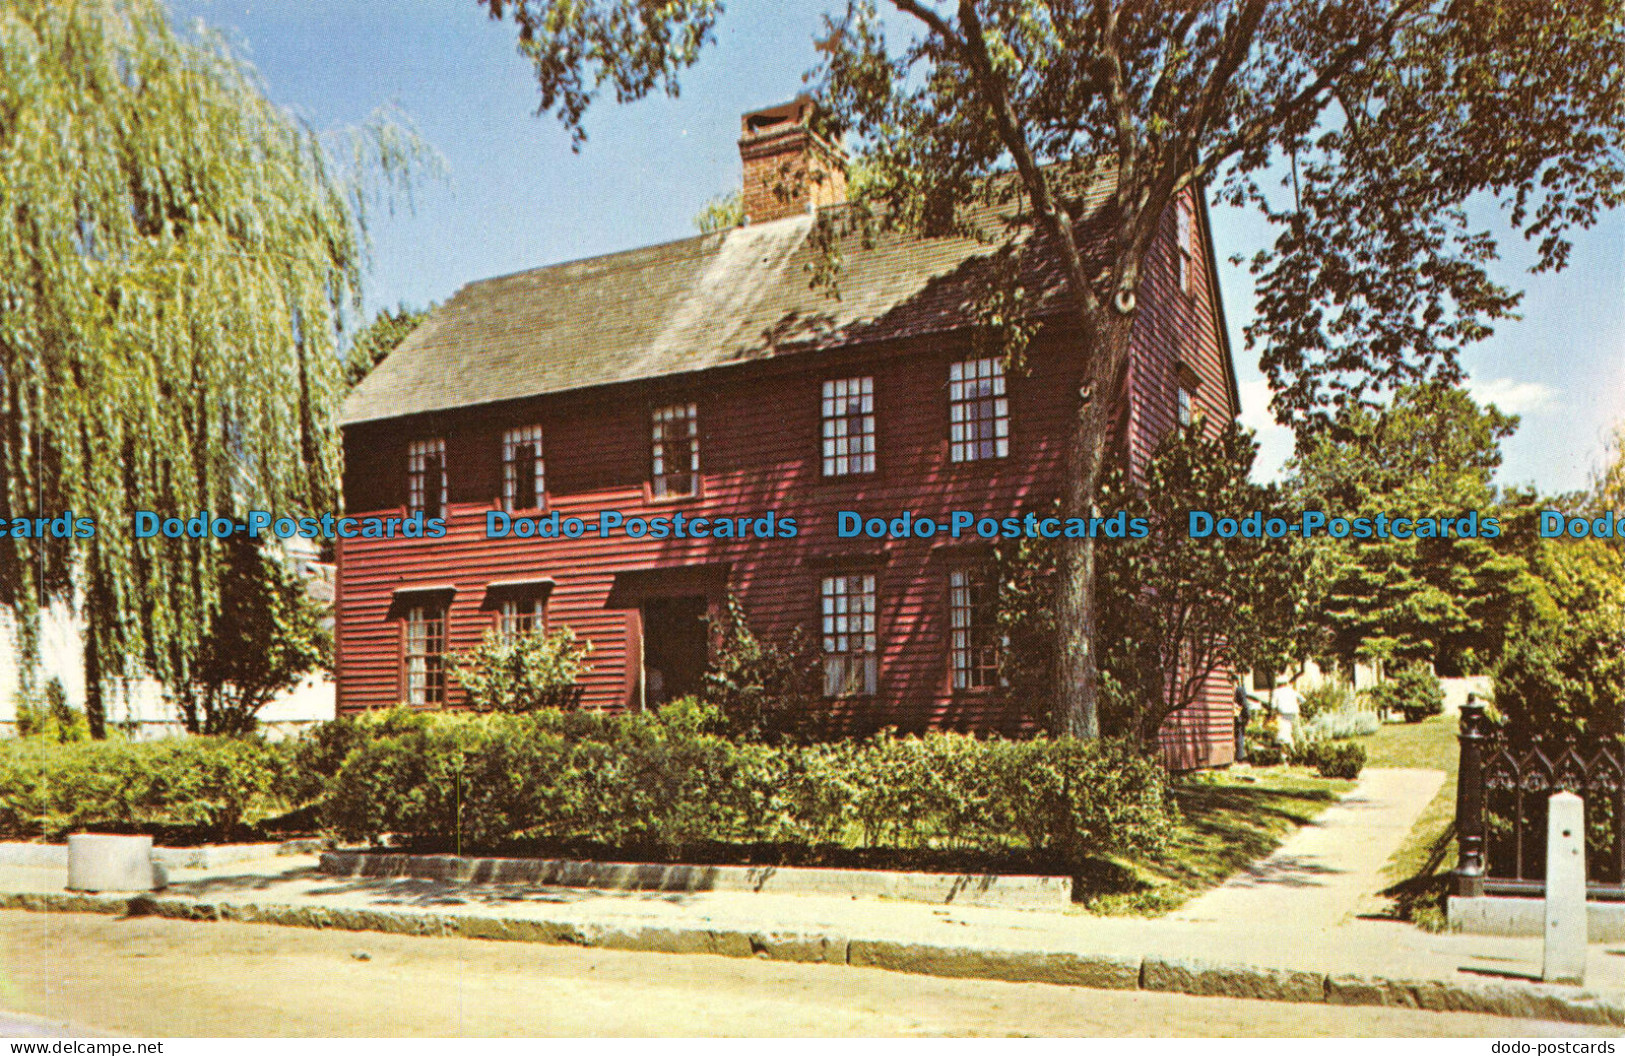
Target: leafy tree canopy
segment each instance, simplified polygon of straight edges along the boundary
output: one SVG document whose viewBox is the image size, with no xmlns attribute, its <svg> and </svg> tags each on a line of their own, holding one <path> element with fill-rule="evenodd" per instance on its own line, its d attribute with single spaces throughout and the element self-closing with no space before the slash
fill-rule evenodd
<svg viewBox="0 0 1625 1056">
<path fill-rule="evenodd" d="M 392 352 L 415 329 L 425 320 L 434 306 L 424 309 L 411 308 L 401 303 L 394 309 L 379 309 L 369 324 L 353 336 L 345 360 L 345 379 L 348 388 L 352 388 L 357 384 Z"/>
<path fill-rule="evenodd" d="M 1492 475 L 1501 462 L 1499 442 L 1517 429 L 1517 418 L 1477 404 L 1464 390 L 1437 383 L 1403 388 L 1386 408 L 1346 407 L 1336 420 L 1336 430 L 1305 443 L 1292 465 L 1293 489 L 1304 509 L 1320 509 L 1332 517 L 1442 518 L 1451 522 L 1450 534 L 1433 537 L 1316 538 L 1314 545 L 1316 577 L 1323 595 L 1331 656 L 1346 663 L 1354 658 L 1431 662 L 1450 674 L 1494 662 L 1517 606 L 1539 589 L 1528 568 L 1535 537 L 1536 496 L 1496 490 Z M 1501 529 L 1498 538 L 1460 537 L 1454 526 L 1468 516 L 1497 518 Z"/>
<path fill-rule="evenodd" d="M 210 540 L 135 537 L 129 526 L 140 508 L 182 517 L 254 507 L 294 512 L 331 503 L 336 464 L 334 412 L 344 381 L 336 334 L 358 300 L 370 191 L 403 177 L 422 150 L 410 134 L 383 120 L 339 143 L 328 142 L 268 101 L 252 73 L 215 36 L 176 33 L 160 0 L 87 0 L 73 4 L 0 0 L 0 460 L 0 519 L 74 513 L 100 525 L 93 539 L 0 538 L 0 603 L 19 613 L 28 651 L 41 603 L 73 595 L 83 607 L 90 723 L 100 734 L 102 683 L 141 667 L 173 687 L 190 682 L 193 658 L 217 606 L 221 548 Z"/>
<path fill-rule="evenodd" d="M 1278 488 L 1249 479 L 1258 448 L 1250 433 L 1232 424 L 1221 429 L 1200 425 L 1171 433 L 1159 446 L 1137 484 L 1115 473 L 1103 489 L 1102 508 L 1145 520 L 1149 534 L 1109 540 L 1103 547 L 1098 585 L 1102 593 L 1105 693 L 1102 730 L 1151 746 L 1168 715 L 1197 701 L 1210 678 L 1228 669 L 1282 671 L 1313 652 L 1318 627 L 1308 614 L 1307 549 L 1296 541 L 1211 533 L 1193 537 L 1188 522 L 1193 509 L 1238 520 L 1294 517 Z M 1007 643 L 1000 673 L 1017 702 L 1050 695 L 1055 545 L 1025 542 L 1001 548 L 999 620 Z"/>
<path fill-rule="evenodd" d="M 224 542 L 225 558 L 218 584 L 220 603 L 212 614 L 207 631 L 186 666 L 192 678 L 171 691 L 187 729 L 192 733 L 237 735 L 255 731 L 258 713 L 275 695 L 294 687 L 306 674 L 331 665 L 332 637 L 320 608 L 307 594 L 305 583 L 285 566 L 282 553 L 236 534 Z"/>
</svg>

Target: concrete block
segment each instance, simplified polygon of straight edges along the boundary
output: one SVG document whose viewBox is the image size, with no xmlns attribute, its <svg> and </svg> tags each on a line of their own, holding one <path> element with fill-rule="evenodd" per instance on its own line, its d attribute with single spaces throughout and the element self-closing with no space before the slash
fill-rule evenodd
<svg viewBox="0 0 1625 1056">
<path fill-rule="evenodd" d="M 73 834 L 68 837 L 68 889 L 78 891 L 102 892 L 107 891 L 153 891 L 162 885 L 162 877 L 154 865 L 152 838 L 148 836 Z"/>
<path fill-rule="evenodd" d="M 1549 801 L 1545 889 L 1543 982 L 1581 984 L 1585 974 L 1587 935 L 1585 837 L 1583 799 L 1569 791 L 1552 794 Z"/>
<path fill-rule="evenodd" d="M 1545 927 L 1543 900 L 1537 898 L 1498 896 L 1462 897 L 1451 896 L 1446 904 L 1450 929 L 1459 933 L 1516 937 L 1537 937 L 1542 935 Z M 1625 942 L 1625 902 L 1587 902 L 1587 941 L 1594 943 Z"/>
</svg>

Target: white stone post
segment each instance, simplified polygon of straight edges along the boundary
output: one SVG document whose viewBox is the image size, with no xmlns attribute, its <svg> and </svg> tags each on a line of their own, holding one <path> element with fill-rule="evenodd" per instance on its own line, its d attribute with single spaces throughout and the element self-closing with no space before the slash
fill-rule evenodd
<svg viewBox="0 0 1625 1056">
<path fill-rule="evenodd" d="M 1543 982 L 1580 984 L 1584 979 L 1587 949 L 1586 866 L 1585 857 L 1584 802 L 1582 798 L 1570 792 L 1557 792 L 1549 798 L 1546 875 L 1545 880 L 1545 917 Z"/>
</svg>

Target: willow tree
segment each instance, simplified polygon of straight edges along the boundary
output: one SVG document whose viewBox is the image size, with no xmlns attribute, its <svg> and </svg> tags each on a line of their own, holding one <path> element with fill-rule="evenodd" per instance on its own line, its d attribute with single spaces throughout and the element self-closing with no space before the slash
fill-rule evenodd
<svg viewBox="0 0 1625 1056">
<path fill-rule="evenodd" d="M 1248 334 L 1273 388 L 1276 416 L 1305 433 L 1329 427 L 1341 403 L 1378 399 L 1397 385 L 1459 376 L 1458 353 L 1515 310 L 1518 296 L 1488 276 L 1497 243 L 1470 219 L 1469 206 L 1501 210 L 1506 224 L 1535 242 L 1539 269 L 1564 265 L 1568 231 L 1621 201 L 1625 25 L 1613 0 L 1188 0 L 1160 3 L 1137 0 L 890 0 L 884 19 L 875 0 L 852 0 L 828 18 L 815 80 L 832 119 L 863 166 L 859 208 L 925 234 L 962 230 L 990 187 L 1011 189 L 1024 203 L 1018 221 L 1061 270 L 1070 305 L 1060 325 L 1074 337 L 1085 374 L 1068 443 L 1064 512 L 1087 514 L 1109 461 L 1111 411 L 1124 387 L 1141 281 L 1171 202 L 1190 191 L 1257 208 L 1279 236 L 1252 264 L 1260 298 Z M 712 35 L 722 9 L 718 0 L 577 0 L 479 0 L 493 17 L 513 19 L 541 90 L 541 106 L 578 133 L 589 104 L 606 90 L 622 101 L 675 87 Z M 1084 538 L 1062 551 L 1054 729 L 1087 736 L 1097 732 L 1095 548 Z M 1101 216 L 1084 227 L 1075 204 L 1081 191 L 1109 174 L 1113 188 Z"/>
<path fill-rule="evenodd" d="M 42 605 L 69 600 L 82 618 L 88 718 L 101 734 L 105 686 L 121 676 L 150 673 L 173 687 L 189 681 L 191 659 L 215 609 L 221 549 L 214 540 L 134 537 L 135 512 L 183 517 L 256 508 L 296 511 L 331 504 L 336 463 L 333 415 L 342 386 L 339 328 L 359 298 L 368 193 L 405 173 L 416 143 L 394 125 L 378 122 L 335 147 L 268 101 L 251 71 L 214 36 L 176 32 L 159 0 L 0 1 L 0 520 L 57 516 L 67 511 L 96 525 L 91 538 L 0 536 L 0 603 L 11 611 L 31 661 Z"/>
</svg>

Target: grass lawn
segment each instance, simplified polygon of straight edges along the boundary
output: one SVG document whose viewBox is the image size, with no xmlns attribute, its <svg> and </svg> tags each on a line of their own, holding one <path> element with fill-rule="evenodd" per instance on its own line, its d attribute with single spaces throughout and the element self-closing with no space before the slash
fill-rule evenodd
<svg viewBox="0 0 1625 1056">
<path fill-rule="evenodd" d="M 1454 827 L 1459 749 L 1457 741 L 1458 722 L 1455 716 L 1435 716 L 1417 724 L 1390 724 L 1363 740 L 1368 752 L 1367 766 L 1409 767 L 1445 770 L 1447 777 L 1439 792 L 1423 811 L 1404 842 L 1383 869 L 1389 887 L 1383 892 L 1393 900 L 1388 910 L 1397 918 L 1411 921 L 1428 930 L 1442 930 L 1445 924 L 1444 905 L 1451 870 L 1457 864 Z"/>
<path fill-rule="evenodd" d="M 1352 781 L 1326 780 L 1303 768 L 1277 767 L 1264 769 L 1243 768 L 1189 775 L 1175 781 L 1174 792 L 1181 815 L 1174 841 L 1166 852 L 1154 858 L 1103 859 L 1084 878 L 1083 907 L 1091 913 L 1154 916 L 1170 912 L 1195 896 L 1219 884 L 1245 866 L 1273 851 L 1289 833 L 1312 819 L 1354 785 Z"/>
</svg>

